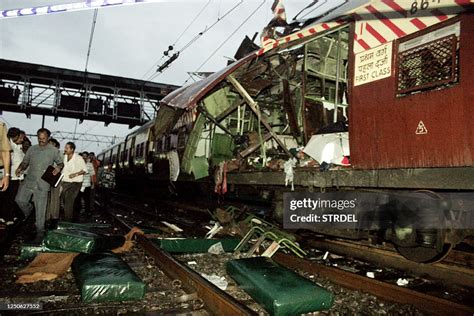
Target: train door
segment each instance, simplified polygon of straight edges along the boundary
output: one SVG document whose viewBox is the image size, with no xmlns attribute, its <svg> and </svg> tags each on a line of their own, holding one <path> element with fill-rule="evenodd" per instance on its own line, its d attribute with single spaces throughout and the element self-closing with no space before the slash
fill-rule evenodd
<svg viewBox="0 0 474 316">
<path fill-rule="evenodd" d="M 133 172 L 134 168 L 134 163 L 135 151 L 134 153 L 135 147 L 135 136 L 132 136 L 130 140 L 129 146 L 128 160 L 128 164 L 129 172 Z M 128 141 L 127 142 L 128 144 Z"/>
</svg>

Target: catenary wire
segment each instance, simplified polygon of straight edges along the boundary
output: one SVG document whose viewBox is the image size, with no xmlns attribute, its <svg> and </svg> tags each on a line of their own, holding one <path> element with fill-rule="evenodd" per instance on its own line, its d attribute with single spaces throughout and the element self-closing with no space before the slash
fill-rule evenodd
<svg viewBox="0 0 474 316">
<path fill-rule="evenodd" d="M 208 1 L 201 9 L 198 13 L 183 31 L 171 46 L 174 47 L 176 44 L 182 37 L 191 26 L 199 17 L 207 7 L 208 7 L 212 0 L 208 0 Z M 154 72 L 153 71 L 160 63 L 165 57 L 164 53 L 160 59 L 151 66 L 148 70 L 142 77 L 142 79 L 148 76 L 150 72 Z"/>
<path fill-rule="evenodd" d="M 197 72 L 215 55 L 232 37 L 260 8 L 265 4 L 266 0 L 265 0 L 261 3 L 260 3 L 254 11 L 234 30 L 206 59 L 195 71 L 196 72 Z M 188 79 L 182 84 L 184 85 L 193 77 L 190 73 Z"/>
<path fill-rule="evenodd" d="M 202 31 L 200 32 L 193 38 L 182 48 L 178 51 L 177 52 L 178 55 L 188 48 L 203 35 L 214 27 L 220 22 L 223 20 L 239 6 L 244 2 L 244 0 L 240 0 L 239 2 L 226 12 L 223 16 L 219 18 L 212 24 L 208 27 L 207 27 Z M 147 81 L 151 81 L 153 80 L 163 72 L 157 72 L 151 76 Z"/>
</svg>

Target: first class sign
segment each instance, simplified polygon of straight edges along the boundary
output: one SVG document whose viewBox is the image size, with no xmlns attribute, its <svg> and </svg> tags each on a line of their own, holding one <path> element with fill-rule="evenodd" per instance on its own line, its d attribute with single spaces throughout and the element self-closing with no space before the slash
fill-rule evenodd
<svg viewBox="0 0 474 316">
<path fill-rule="evenodd" d="M 392 42 L 381 45 L 371 49 L 362 52 L 355 55 L 355 59 L 354 86 L 356 86 L 371 82 L 385 78 L 390 77 L 391 73 L 392 53 Z"/>
</svg>

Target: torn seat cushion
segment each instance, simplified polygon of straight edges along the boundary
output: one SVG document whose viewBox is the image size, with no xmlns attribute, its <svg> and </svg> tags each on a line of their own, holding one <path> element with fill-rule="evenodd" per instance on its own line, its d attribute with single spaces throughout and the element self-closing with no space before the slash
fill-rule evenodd
<svg viewBox="0 0 474 316">
<path fill-rule="evenodd" d="M 39 253 L 56 253 L 65 252 L 65 251 L 58 249 L 52 249 L 40 244 L 22 244 L 21 249 L 20 255 L 20 259 L 24 260 L 25 259 L 29 259 L 33 258 Z"/>
<path fill-rule="evenodd" d="M 48 231 L 43 241 L 43 245 L 51 249 L 58 249 L 70 252 L 90 253 L 94 253 L 112 249 L 122 246 L 125 241 L 125 236 L 108 236 L 82 230 L 70 230 L 52 230 Z"/>
<path fill-rule="evenodd" d="M 333 301 L 333 297 L 332 293 L 299 275 L 295 272 L 279 265 L 267 257 L 256 257 L 228 261 L 226 267 L 227 273 L 257 302 L 263 306 L 271 315 L 294 315 L 329 309 L 332 305 Z"/>
<path fill-rule="evenodd" d="M 72 269 L 80 290 L 83 302 L 103 302 L 116 301 L 139 300 L 144 297 L 146 290 L 146 285 L 136 274 L 119 256 L 112 253 L 91 254 L 93 255 L 83 254 L 79 255 L 74 261 L 72 265 Z"/>
</svg>

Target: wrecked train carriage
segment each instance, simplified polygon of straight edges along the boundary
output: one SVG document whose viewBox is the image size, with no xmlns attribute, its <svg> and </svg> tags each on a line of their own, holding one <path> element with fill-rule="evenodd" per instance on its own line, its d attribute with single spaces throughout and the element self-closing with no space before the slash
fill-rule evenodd
<svg viewBox="0 0 474 316">
<path fill-rule="evenodd" d="M 348 45 L 348 27 L 328 33 L 317 41 L 267 54 L 261 57 L 252 54 L 199 82 L 177 90 L 163 99 L 153 131 L 158 143 L 158 151 L 166 152 L 176 149 L 181 159 L 181 170 L 195 179 L 203 178 L 223 161 L 233 161 L 241 172 L 249 168 L 264 169 L 262 156 L 266 156 L 265 163 L 269 161 L 286 160 L 294 155 L 289 150 L 306 144 L 313 133 L 337 122 L 347 122 L 347 84 L 346 80 Z M 338 96 L 337 112 L 333 111 L 336 98 L 336 89 Z M 339 53 L 339 65 L 335 64 Z M 338 40 L 342 45 L 335 45 Z M 340 75 L 336 75 L 339 68 Z"/>
<path fill-rule="evenodd" d="M 300 36 L 304 31 L 296 33 L 299 38 L 275 49 L 249 56 L 197 83 L 180 89 L 163 99 L 154 128 L 154 135 L 163 153 L 176 148 L 181 158 L 182 171 L 197 180 L 224 160 L 230 163 L 229 168 L 238 168 L 240 172 L 234 175 L 228 168 L 228 182 L 238 184 L 253 183 L 282 185 L 285 175 L 281 172 L 267 174 L 272 162 L 284 161 L 293 156 L 289 149 L 305 147 L 304 151 L 319 165 L 324 162 L 340 165 L 336 157 L 313 152 L 308 143 L 314 135 L 338 133 L 342 156 L 350 156 L 351 168 L 336 168 L 330 173 L 321 173 L 316 169 L 305 170 L 297 168 L 295 172 L 295 185 L 319 187 L 343 186 L 356 187 L 390 187 L 420 189 L 473 189 L 467 177 L 472 174 L 473 156 L 472 129 L 467 128 L 472 112 L 469 101 L 474 95 L 469 87 L 474 75 L 472 69 L 472 14 L 468 12 L 457 16 L 432 16 L 408 17 L 424 29 L 391 39 L 384 33 L 377 39 L 383 43 L 371 41 L 360 34 L 362 28 L 371 29 L 371 21 L 337 22 L 335 26 L 321 33 L 308 32 L 309 36 Z M 390 20 L 394 28 L 406 22 L 404 18 Z M 441 181 L 448 173 L 460 181 Z M 197 175 L 198 164 L 204 172 Z M 274 169 L 283 169 L 277 163 Z M 348 121 L 350 133 L 346 133 Z"/>
<path fill-rule="evenodd" d="M 293 181 L 296 190 L 315 189 L 339 192 L 375 190 L 395 203 L 395 217 L 389 220 L 391 227 L 371 226 L 378 236 L 395 244 L 403 255 L 412 260 L 426 262 L 439 260 L 448 254 L 451 248 L 473 232 L 469 221 L 474 210 L 473 128 L 469 128 L 474 109 L 470 103 L 474 96 L 470 84 L 474 78 L 473 64 L 474 22 L 468 7 L 454 1 L 447 1 L 450 15 L 445 14 L 440 7 L 412 12 L 413 1 L 393 1 L 399 8 L 386 17 L 381 13 L 384 3 L 374 2 L 355 11 L 356 20 L 347 19 L 318 24 L 266 45 L 257 54 L 252 54 L 201 81 L 173 92 L 163 100 L 152 130 L 154 173 L 170 177 L 185 182 L 213 179 L 217 184 L 213 190 L 221 194 L 227 191 L 258 194 L 263 191 L 275 201 L 277 214 L 281 209 L 281 192 L 290 190 L 284 183 Z M 356 239 L 370 237 L 371 230 L 355 228 L 351 230 L 321 229 L 322 233 Z M 408 225 L 410 212 L 436 219 L 436 229 L 417 229 Z M 399 197 L 401 193 L 424 190 L 415 194 L 416 199 L 430 199 L 429 208 L 412 209 Z M 386 212 L 384 198 L 369 201 L 373 219 Z M 312 146 L 322 138 L 328 140 L 321 146 Z M 287 171 L 294 171 L 291 180 Z M 296 155 L 297 161 L 289 163 Z"/>
</svg>

